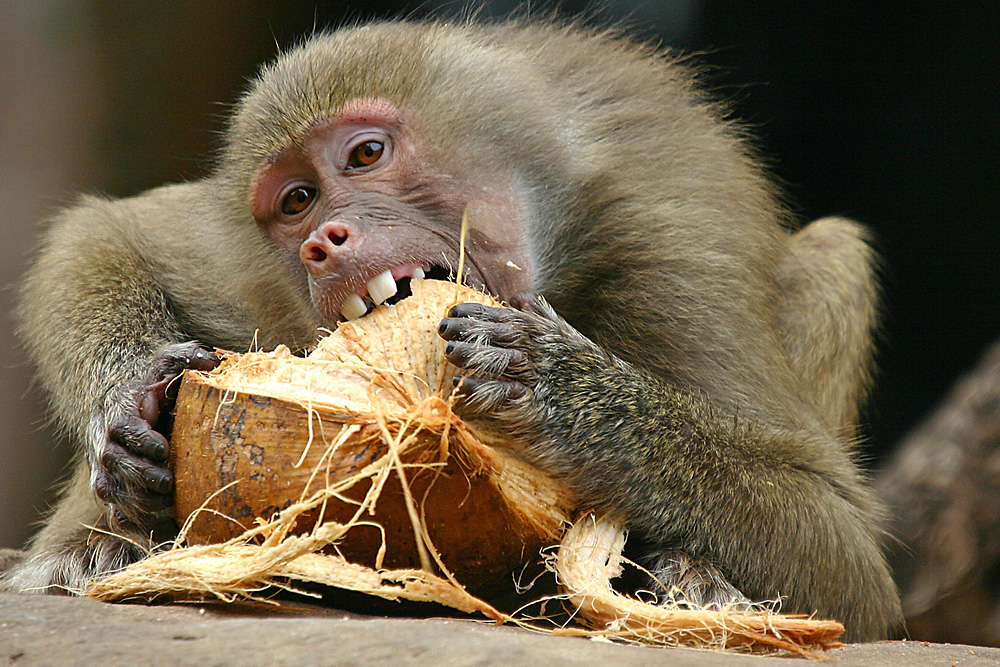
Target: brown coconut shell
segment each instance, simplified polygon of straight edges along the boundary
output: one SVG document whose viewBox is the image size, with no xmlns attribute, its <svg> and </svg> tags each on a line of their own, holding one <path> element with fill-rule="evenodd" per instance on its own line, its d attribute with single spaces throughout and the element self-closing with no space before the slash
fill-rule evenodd
<svg viewBox="0 0 1000 667">
<path fill-rule="evenodd" d="M 351 561 L 370 567 L 403 569 L 427 566 L 416 539 L 411 509 L 417 509 L 434 549 L 455 578 L 472 592 L 489 595 L 511 587 L 510 573 L 540 561 L 539 550 L 558 543 L 571 516 L 573 501 L 568 489 L 525 462 L 518 453 L 519 443 L 488 438 L 461 421 L 448 406 L 453 377 L 461 372 L 446 361 L 436 327 L 452 304 L 473 301 L 497 306 L 487 295 L 442 281 L 414 280 L 412 296 L 393 306 L 381 306 L 364 318 L 342 324 L 303 359 L 282 347 L 273 352 L 229 355 L 214 373 L 187 373 L 179 391 L 171 445 L 171 462 L 175 475 L 175 515 L 181 525 L 191 518 L 186 534 L 189 545 L 224 542 L 326 486 L 351 477 L 388 454 L 392 445 L 401 446 L 407 487 L 414 502 L 408 509 L 405 490 L 396 474 L 390 474 L 376 502 L 375 513 L 356 517 L 359 504 L 371 490 L 374 478 L 364 479 L 335 500 L 297 520 L 296 530 L 310 531 L 317 521 L 360 522 L 332 547 Z"/>
</svg>

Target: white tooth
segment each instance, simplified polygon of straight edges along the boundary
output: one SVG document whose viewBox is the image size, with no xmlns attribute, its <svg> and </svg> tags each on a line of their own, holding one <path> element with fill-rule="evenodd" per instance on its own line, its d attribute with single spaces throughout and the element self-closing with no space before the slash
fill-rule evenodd
<svg viewBox="0 0 1000 667">
<path fill-rule="evenodd" d="M 385 300 L 396 294 L 397 290 L 396 283 L 392 276 L 391 269 L 386 271 L 372 278 L 366 283 L 369 294 L 376 305 L 383 303 Z"/>
<path fill-rule="evenodd" d="M 367 307 L 362 298 L 355 294 L 347 298 L 341 308 L 341 313 L 346 319 L 350 320 L 359 318 L 365 315 L 367 311 Z"/>
<path fill-rule="evenodd" d="M 425 274 L 423 270 L 420 268 L 418 268 L 413 271 L 412 279 L 423 279 L 425 278 Z"/>
</svg>

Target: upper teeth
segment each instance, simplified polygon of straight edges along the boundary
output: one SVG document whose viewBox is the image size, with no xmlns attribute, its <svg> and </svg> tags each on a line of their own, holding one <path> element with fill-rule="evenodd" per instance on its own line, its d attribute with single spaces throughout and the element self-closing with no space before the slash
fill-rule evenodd
<svg viewBox="0 0 1000 667">
<path fill-rule="evenodd" d="M 341 314 L 348 320 L 359 318 L 365 315 L 367 311 L 367 306 L 361 297 L 356 294 L 351 294 L 344 302 L 341 309 Z"/>
<path fill-rule="evenodd" d="M 397 293 L 397 284 L 390 269 L 370 279 L 366 284 L 368 294 L 375 305 L 380 305 Z M 346 320 L 355 319 L 363 316 L 367 313 L 368 307 L 363 297 L 357 293 L 347 297 L 341 308 L 341 314 Z M 413 269 L 411 278 L 416 279 L 425 279 L 425 272 L 418 267 Z M 407 267 L 396 267 L 405 275 Z"/>
<path fill-rule="evenodd" d="M 369 294 L 376 305 L 379 305 L 389 298 L 396 294 L 397 288 L 395 281 L 390 270 L 387 270 L 369 280 L 366 284 Z"/>
</svg>

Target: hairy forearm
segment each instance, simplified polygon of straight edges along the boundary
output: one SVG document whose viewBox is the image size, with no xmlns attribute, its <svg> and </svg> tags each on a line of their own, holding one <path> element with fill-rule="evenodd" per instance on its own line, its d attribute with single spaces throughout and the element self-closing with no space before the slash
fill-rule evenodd
<svg viewBox="0 0 1000 667">
<path fill-rule="evenodd" d="M 680 551 L 713 563 L 731 583 L 753 600 L 785 599 L 791 609 L 825 612 L 845 620 L 886 614 L 879 606 L 894 598 L 880 553 L 872 515 L 875 507 L 850 464 L 837 470 L 809 458 L 809 451 L 827 455 L 823 447 L 840 448 L 832 439 L 824 443 L 822 434 L 779 432 L 718 412 L 703 401 L 679 391 L 595 350 L 591 358 L 576 356 L 574 362 L 553 364 L 551 372 L 566 375 L 551 381 L 563 389 L 547 399 L 551 417 L 544 426 L 543 461 L 559 461 L 557 472 L 595 509 L 622 517 L 632 533 L 657 552 Z M 573 365 L 588 366 L 586 374 Z"/>
<path fill-rule="evenodd" d="M 29 273 L 21 293 L 20 328 L 26 349 L 39 370 L 40 380 L 50 396 L 54 416 L 76 441 L 83 438 L 88 419 L 110 386 L 137 377 L 155 349 L 178 336 L 175 324 L 144 262 L 120 239 L 102 232 L 93 221 L 113 217 L 117 203 L 94 200 L 64 213 L 49 231 L 43 249 Z"/>
</svg>

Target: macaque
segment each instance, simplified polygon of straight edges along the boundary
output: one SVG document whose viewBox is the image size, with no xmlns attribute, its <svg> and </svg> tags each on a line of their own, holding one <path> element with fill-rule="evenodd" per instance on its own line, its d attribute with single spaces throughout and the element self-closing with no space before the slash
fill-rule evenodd
<svg viewBox="0 0 1000 667">
<path fill-rule="evenodd" d="M 18 591 L 69 591 L 140 558 L 177 531 L 170 515 L 173 479 L 167 463 L 172 382 L 184 368 L 209 369 L 218 362 L 210 349 L 285 344 L 301 350 L 315 342 L 319 330 L 406 296 L 410 281 L 426 276 L 461 280 L 514 306 L 505 310 L 460 303 L 440 323 L 448 357 L 460 368 L 458 409 L 465 418 L 523 439 L 526 457 L 573 488 L 582 507 L 623 518 L 660 595 L 678 586 L 692 602 L 718 605 L 781 599 L 781 610 L 840 619 L 852 640 L 885 638 L 900 622 L 899 600 L 879 547 L 878 509 L 849 450 L 858 406 L 868 384 L 876 297 L 870 252 L 861 229 L 847 220 L 824 219 L 791 234 L 784 210 L 738 127 L 725 119 L 725 110 L 696 90 L 691 72 L 655 50 L 609 34 L 533 22 L 496 24 L 389 22 L 318 35 L 265 68 L 234 110 L 213 175 L 117 201 L 88 197 L 57 216 L 22 291 L 22 334 L 62 429 L 78 445 L 79 461 L 61 502 L 4 585 Z M 468 218 L 464 275 L 458 276 L 461 220 Z"/>
</svg>

